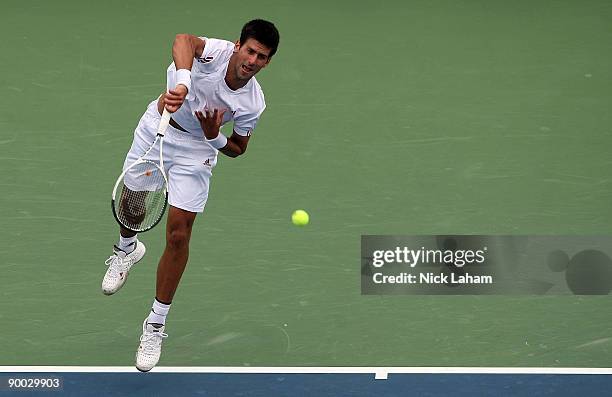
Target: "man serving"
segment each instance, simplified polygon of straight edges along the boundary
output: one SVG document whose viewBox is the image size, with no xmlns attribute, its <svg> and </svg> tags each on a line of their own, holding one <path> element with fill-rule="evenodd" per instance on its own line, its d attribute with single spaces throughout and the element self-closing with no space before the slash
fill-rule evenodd
<svg viewBox="0 0 612 397">
<path fill-rule="evenodd" d="M 185 34 L 177 35 L 172 47 L 173 62 L 168 68 L 168 91 L 149 104 L 134 133 L 134 139 L 124 164 L 124 169 L 144 153 L 154 140 L 164 107 L 173 114 L 164 139 L 164 165 L 168 178 L 168 197 L 169 209 L 166 227 L 166 245 L 157 268 L 156 294 L 150 313 L 144 322 L 136 357 L 136 367 L 141 371 L 150 371 L 159 361 L 166 320 L 172 301 L 188 259 L 191 230 L 197 214 L 203 212 L 208 196 L 210 180 L 219 152 L 234 158 L 245 153 L 251 135 L 266 105 L 262 89 L 254 76 L 269 63 L 279 45 L 279 33 L 273 23 L 256 18 L 244 25 L 239 40 L 234 43 L 228 41 Z M 121 227 L 119 239 L 106 263 L 108 267 L 102 283 L 102 292 L 107 295 L 115 294 L 124 284 L 131 267 L 143 258 L 146 249 L 135 233 Z M 229 138 L 220 132 L 221 125 L 233 121 L 233 132 Z M 154 157 L 160 153 L 149 153 Z"/>
</svg>

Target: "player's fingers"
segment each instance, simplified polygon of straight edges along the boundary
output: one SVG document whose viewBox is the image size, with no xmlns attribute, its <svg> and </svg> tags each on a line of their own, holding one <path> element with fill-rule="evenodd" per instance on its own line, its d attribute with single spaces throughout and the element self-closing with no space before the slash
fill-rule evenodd
<svg viewBox="0 0 612 397">
<path fill-rule="evenodd" d="M 170 89 L 168 92 L 170 94 L 175 95 L 173 96 L 183 97 L 185 96 L 183 92 L 178 91 L 174 89 Z"/>
<path fill-rule="evenodd" d="M 166 104 L 175 106 L 180 105 L 184 102 L 183 101 L 182 99 L 166 99 L 165 102 Z"/>
<path fill-rule="evenodd" d="M 185 97 L 181 95 L 177 95 L 169 93 L 168 92 L 165 96 L 165 98 L 172 99 L 181 99 L 181 100 L 185 98 Z"/>
<path fill-rule="evenodd" d="M 227 109 L 224 109 L 220 111 L 217 118 L 218 121 L 222 121 L 225 113 Z"/>
</svg>

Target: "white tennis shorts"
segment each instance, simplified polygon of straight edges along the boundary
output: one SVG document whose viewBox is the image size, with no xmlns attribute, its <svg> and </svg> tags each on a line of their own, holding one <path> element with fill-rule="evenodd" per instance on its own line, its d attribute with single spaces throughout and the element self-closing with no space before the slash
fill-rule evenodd
<svg viewBox="0 0 612 397">
<path fill-rule="evenodd" d="M 168 201 L 170 205 L 191 212 L 203 212 L 208 196 L 212 171 L 217 161 L 217 151 L 200 137 L 196 137 L 169 126 L 164 138 L 163 147 L 164 169 L 168 178 Z M 157 100 L 151 102 L 135 130 L 133 142 L 124 162 L 124 170 L 146 152 L 155 139 L 161 116 L 157 110 Z M 145 159 L 157 162 L 159 161 L 159 144 L 147 155 Z"/>
</svg>

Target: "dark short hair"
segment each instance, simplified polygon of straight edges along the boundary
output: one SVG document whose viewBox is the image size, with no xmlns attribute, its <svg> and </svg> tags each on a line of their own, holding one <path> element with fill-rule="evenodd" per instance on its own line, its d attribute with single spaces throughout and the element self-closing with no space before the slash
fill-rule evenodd
<svg viewBox="0 0 612 397">
<path fill-rule="evenodd" d="M 243 26 L 240 37 L 240 43 L 243 44 L 250 38 L 252 38 L 271 49 L 269 57 L 271 57 L 276 53 L 279 43 L 279 32 L 273 23 L 262 19 L 255 19 L 248 22 Z"/>
</svg>

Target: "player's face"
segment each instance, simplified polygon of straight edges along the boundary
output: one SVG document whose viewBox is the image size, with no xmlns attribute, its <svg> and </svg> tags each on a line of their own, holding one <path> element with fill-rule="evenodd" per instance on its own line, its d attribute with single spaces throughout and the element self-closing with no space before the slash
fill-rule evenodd
<svg viewBox="0 0 612 397">
<path fill-rule="evenodd" d="M 247 80 L 251 78 L 269 63 L 271 49 L 262 44 L 255 39 L 249 38 L 244 43 L 236 42 L 235 49 L 237 58 L 236 67 L 236 73 L 239 80 Z"/>
</svg>

